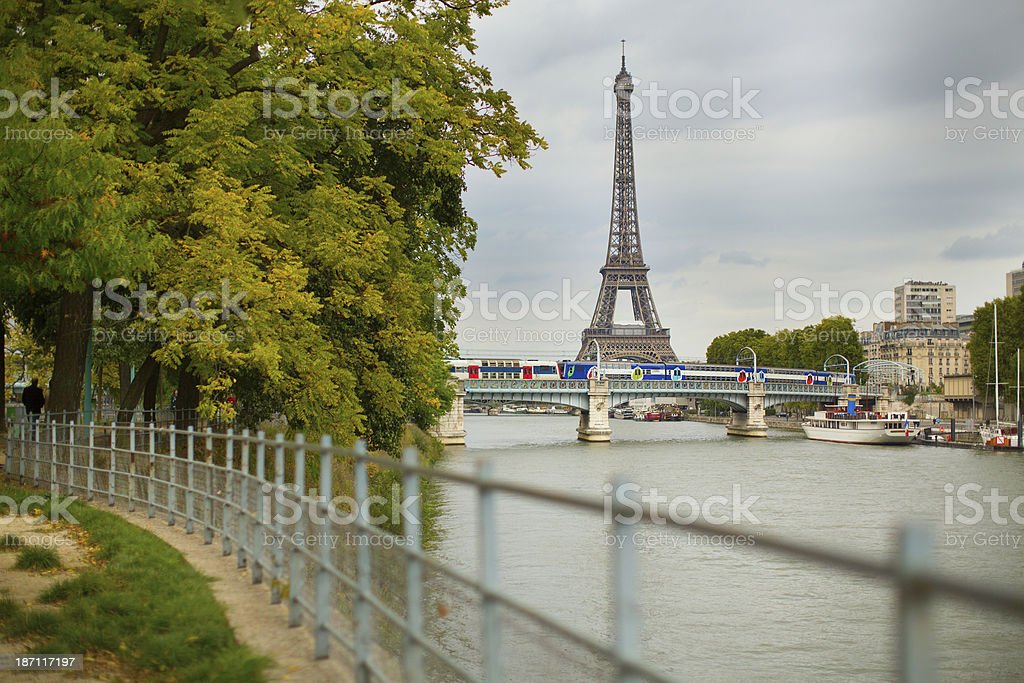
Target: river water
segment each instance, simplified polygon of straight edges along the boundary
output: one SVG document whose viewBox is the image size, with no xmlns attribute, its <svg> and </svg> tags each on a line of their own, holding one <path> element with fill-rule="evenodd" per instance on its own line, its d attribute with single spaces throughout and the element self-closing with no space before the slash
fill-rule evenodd
<svg viewBox="0 0 1024 683">
<path fill-rule="evenodd" d="M 575 441 L 576 417 L 536 415 L 492 416 L 468 415 L 466 448 L 449 448 L 447 468 L 470 472 L 481 458 L 493 461 L 498 478 L 594 495 L 616 474 L 670 497 L 685 495 L 702 502 L 715 495 L 749 500 L 751 539 L 765 531 L 882 560 L 893 556 L 896 527 L 909 520 L 931 520 L 936 530 L 935 562 L 944 572 L 986 583 L 1024 589 L 1024 527 L 1008 518 L 1004 526 L 987 510 L 978 523 L 944 523 L 947 503 L 955 515 L 974 516 L 973 510 L 950 497 L 946 490 L 975 483 L 983 490 L 969 495 L 977 501 L 993 487 L 1011 498 L 1024 495 L 1024 459 L 1015 455 L 924 447 L 869 447 L 811 442 L 798 433 L 772 431 L 768 439 L 728 438 L 724 426 L 698 423 L 637 423 L 614 419 L 612 444 L 586 444 Z M 640 594 L 644 659 L 679 678 L 703 680 L 870 681 L 894 679 L 896 669 L 895 592 L 889 584 L 785 557 L 766 550 L 708 544 L 704 537 L 649 527 L 640 536 Z M 602 516 L 503 494 L 498 499 L 501 584 L 509 594 L 598 638 L 609 638 L 612 617 L 609 606 L 611 549 Z M 938 666 L 945 679 L 983 681 L 1024 679 L 1024 621 L 942 599 L 932 611 Z M 608 681 L 612 669 L 600 657 L 507 611 L 503 613 L 505 674 L 510 681 Z M 475 493 L 455 484 L 445 486 L 444 534 L 434 554 L 462 570 L 477 572 Z M 479 666 L 479 622 L 475 603 L 452 594 L 439 622 L 445 647 L 474 669 Z M 1008 517 L 1008 503 L 997 511 Z"/>
</svg>

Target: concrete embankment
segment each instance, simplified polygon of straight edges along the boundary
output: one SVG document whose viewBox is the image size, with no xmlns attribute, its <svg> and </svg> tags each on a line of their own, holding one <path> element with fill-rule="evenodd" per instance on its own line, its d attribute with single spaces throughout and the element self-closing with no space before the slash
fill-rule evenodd
<svg viewBox="0 0 1024 683">
<path fill-rule="evenodd" d="M 775 429 L 793 431 L 801 431 L 799 420 L 779 418 L 772 416 L 766 416 L 766 422 L 770 428 Z M 702 423 L 728 425 L 731 419 L 727 417 L 721 417 L 697 415 L 685 415 L 685 421 L 704 422 Z"/>
</svg>

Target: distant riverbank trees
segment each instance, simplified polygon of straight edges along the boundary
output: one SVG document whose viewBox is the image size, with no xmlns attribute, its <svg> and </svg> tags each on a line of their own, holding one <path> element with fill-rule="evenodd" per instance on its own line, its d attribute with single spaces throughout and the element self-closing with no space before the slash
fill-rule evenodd
<svg viewBox="0 0 1024 683">
<path fill-rule="evenodd" d="M 987 302 L 975 310 L 972 332 L 968 345 L 976 395 L 991 399 L 994 395 L 995 369 L 993 344 L 995 340 L 994 309 L 998 305 L 1000 396 L 1006 401 L 1010 401 L 1016 392 L 1016 353 L 1018 348 L 1024 348 L 1024 293 L 1019 295 Z"/>
<path fill-rule="evenodd" d="M 17 109 L 4 122 L 12 135 L 0 150 L 0 306 L 54 354 L 48 409 L 78 410 L 91 335 L 94 356 L 119 365 L 124 381 L 119 399 L 123 412 L 175 389 L 178 410 L 237 415 L 243 425 L 281 414 L 297 430 L 334 433 L 340 442 L 364 436 L 373 448 L 396 449 L 406 423 L 427 427 L 450 403 L 444 357 L 454 352 L 454 281 L 476 238 L 476 224 L 461 201 L 468 167 L 502 174 L 508 165 L 523 167 L 544 141 L 519 115 L 509 94 L 492 86 L 490 72 L 474 60 L 474 19 L 506 3 L 496 0 L 469 3 L 335 0 L 323 3 L 207 1 L 152 5 L 113 0 L 104 2 L 14 3 L 0 14 L 0 82 L 13 93 L 46 92 L 34 101 L 47 115 Z M 169 309 L 154 310 L 163 296 L 172 295 Z M 114 297 L 132 296 L 127 310 Z"/>
<path fill-rule="evenodd" d="M 759 366 L 812 369 L 820 370 L 827 359 L 834 354 L 841 354 L 849 359 L 852 366 L 864 361 L 864 351 L 851 319 L 835 315 L 816 324 L 793 330 L 784 329 L 772 334 L 760 329 L 749 328 L 720 335 L 713 340 L 707 350 L 707 363 L 734 365 L 741 349 L 748 346 L 756 350 Z"/>
</svg>

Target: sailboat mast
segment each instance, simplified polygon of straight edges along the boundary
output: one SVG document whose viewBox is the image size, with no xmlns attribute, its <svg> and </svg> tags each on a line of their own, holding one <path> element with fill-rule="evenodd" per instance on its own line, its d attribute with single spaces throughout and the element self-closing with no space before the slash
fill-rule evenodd
<svg viewBox="0 0 1024 683">
<path fill-rule="evenodd" d="M 999 360 L 998 313 L 998 305 L 994 303 L 994 334 L 995 360 L 995 412 L 996 428 L 998 429 L 1000 413 L 999 412 Z"/>
</svg>

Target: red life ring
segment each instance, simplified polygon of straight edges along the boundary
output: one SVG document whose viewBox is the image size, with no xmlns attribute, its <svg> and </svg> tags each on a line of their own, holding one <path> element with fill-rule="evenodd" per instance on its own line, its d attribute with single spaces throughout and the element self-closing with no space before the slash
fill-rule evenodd
<svg viewBox="0 0 1024 683">
<path fill-rule="evenodd" d="M 745 383 L 747 380 L 747 376 L 746 371 L 741 370 L 738 374 L 737 377 L 737 381 L 740 383 Z"/>
<path fill-rule="evenodd" d="M 813 374 L 809 373 L 806 376 L 806 384 L 809 385 L 813 385 L 814 383 L 814 378 Z"/>
</svg>

